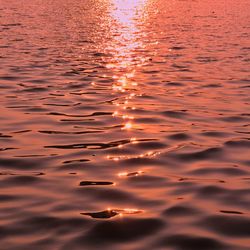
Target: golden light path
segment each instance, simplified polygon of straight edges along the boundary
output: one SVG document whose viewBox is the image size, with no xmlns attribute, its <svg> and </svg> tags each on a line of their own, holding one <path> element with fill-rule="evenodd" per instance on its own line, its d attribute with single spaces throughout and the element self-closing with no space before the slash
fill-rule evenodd
<svg viewBox="0 0 250 250">
<path fill-rule="evenodd" d="M 146 13 L 146 8 L 149 1 L 147 0 L 139 0 L 135 1 L 131 0 L 113 0 L 112 3 L 111 14 L 112 23 L 114 23 L 112 32 L 113 38 L 107 47 L 108 53 L 112 54 L 113 58 L 111 62 L 107 63 L 106 67 L 112 71 L 114 82 L 112 86 L 112 90 L 114 94 L 119 94 L 119 98 L 112 104 L 116 106 L 116 109 L 113 114 L 113 117 L 119 118 L 123 120 L 123 125 L 121 129 L 129 134 L 126 135 L 130 137 L 130 141 L 134 144 L 139 142 L 137 140 L 133 135 L 131 131 L 141 129 L 142 125 L 134 122 L 135 116 L 128 113 L 136 109 L 133 100 L 142 95 L 142 90 L 137 81 L 138 69 L 144 65 L 147 59 L 141 52 L 145 47 L 144 36 L 144 32 L 140 28 L 145 21 Z M 154 157 L 160 153 L 150 151 L 136 156 L 112 156 L 108 155 L 107 159 L 115 161 L 132 158 Z M 119 148 L 124 147 L 121 144 Z"/>
<path fill-rule="evenodd" d="M 106 49 L 113 55 L 112 61 L 105 66 L 112 71 L 114 82 L 112 86 L 112 91 L 114 95 L 118 95 L 118 99 L 113 104 L 116 108 L 113 114 L 113 118 L 123 119 L 122 133 L 125 133 L 130 139 L 131 144 L 135 144 L 139 142 L 133 134 L 133 131 L 139 129 L 143 125 L 135 124 L 135 116 L 130 113 L 137 108 L 134 100 L 138 97 L 142 95 L 142 90 L 140 85 L 137 80 L 138 69 L 145 63 L 145 59 L 140 51 L 144 48 L 143 33 L 140 29 L 140 23 L 143 22 L 144 11 L 147 1 L 148 0 L 140 0 L 136 1 L 132 0 L 112 0 L 113 6 L 111 17 L 114 23 L 113 32 L 113 40 Z M 121 160 L 133 158 L 152 157 L 156 156 L 159 153 L 150 151 L 142 154 L 129 156 L 119 155 L 112 156 L 108 155 L 106 159 L 118 162 Z M 138 170 L 130 173 L 126 169 L 116 175 L 120 178 L 128 178 L 134 176 L 139 176 L 145 172 L 142 170 Z M 129 214 L 136 214 L 143 211 L 133 208 L 127 208 L 118 212 L 120 215 Z M 122 151 L 123 145 L 118 146 Z"/>
<path fill-rule="evenodd" d="M 135 100 L 142 95 L 142 88 L 138 80 L 139 70 L 145 63 L 147 59 L 141 52 L 145 48 L 145 43 L 143 38 L 145 34 L 140 28 L 145 18 L 145 10 L 148 0 L 113 0 L 112 3 L 111 19 L 113 24 L 114 24 L 111 31 L 112 35 L 112 39 L 106 49 L 107 53 L 112 55 L 112 59 L 105 66 L 112 72 L 114 81 L 112 85 L 112 94 L 119 97 L 111 104 L 115 105 L 115 110 L 113 113 L 113 117 L 117 119 L 122 119 L 121 133 L 125 133 L 126 137 L 130 138 L 130 143 L 135 144 L 139 143 L 139 139 L 137 139 L 133 133 L 134 130 L 142 129 L 143 124 L 136 124 L 133 110 L 138 109 Z M 106 159 L 117 163 L 121 160 L 125 160 L 135 158 L 155 157 L 161 152 L 153 151 L 148 151 L 135 155 L 107 155 Z M 107 208 L 107 214 L 119 214 L 120 216 L 140 213 L 146 211 L 133 208 L 117 209 Z M 121 172 L 117 173 L 117 178 L 127 178 L 139 176 L 144 173 L 144 169 L 139 169 L 133 172 L 130 172 L 125 169 Z M 122 144 L 117 147 L 122 150 L 124 146 Z"/>
<path fill-rule="evenodd" d="M 121 130 L 130 130 L 136 127 L 134 123 L 133 124 L 134 116 L 126 114 L 126 110 L 132 110 L 136 109 L 131 104 L 132 99 L 141 94 L 138 83 L 134 80 L 136 69 L 141 66 L 144 60 L 139 53 L 135 53 L 138 49 L 142 48 L 143 44 L 140 38 L 140 34 L 138 26 L 138 17 L 142 15 L 147 0 L 139 0 L 135 1 L 131 0 L 112 0 L 113 6 L 111 16 L 115 24 L 113 32 L 114 34 L 114 39 L 107 49 L 112 52 L 114 58 L 112 63 L 107 64 L 107 68 L 111 69 L 114 73 L 113 77 L 115 81 L 112 87 L 113 92 L 119 92 L 123 94 L 115 104 L 117 108 L 113 115 L 115 117 L 121 117 L 124 121 L 124 125 Z"/>
</svg>

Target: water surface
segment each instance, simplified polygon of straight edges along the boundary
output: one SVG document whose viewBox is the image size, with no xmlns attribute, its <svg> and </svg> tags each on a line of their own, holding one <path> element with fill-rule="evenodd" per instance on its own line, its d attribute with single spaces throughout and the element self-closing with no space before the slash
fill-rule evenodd
<svg viewBox="0 0 250 250">
<path fill-rule="evenodd" d="M 125 0 L 42 0 L 8 0 L 0 3 L 0 164 L 0 224 L 1 250 L 54 249 L 66 250 L 91 249 L 143 250 L 147 249 L 208 250 L 230 249 L 247 250 L 250 244 L 250 178 L 249 169 L 250 165 L 249 60 L 249 22 L 250 4 L 248 0 L 229 1 Z"/>
</svg>

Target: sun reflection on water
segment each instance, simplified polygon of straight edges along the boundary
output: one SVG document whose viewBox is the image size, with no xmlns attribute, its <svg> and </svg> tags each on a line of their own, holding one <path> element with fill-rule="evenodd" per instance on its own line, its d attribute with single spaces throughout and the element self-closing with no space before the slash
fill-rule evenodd
<svg viewBox="0 0 250 250">
<path fill-rule="evenodd" d="M 145 10 L 148 0 L 111 0 L 111 8 L 110 17 L 112 25 L 110 32 L 112 38 L 107 45 L 106 50 L 108 54 L 112 55 L 106 65 L 107 69 L 112 72 L 114 80 L 111 89 L 113 95 L 117 97 L 115 101 L 111 104 L 115 106 L 115 110 L 112 115 L 116 119 L 121 122 L 120 130 L 127 135 L 126 136 L 131 138 L 131 144 L 135 144 L 139 142 L 135 139 L 136 130 L 141 129 L 141 125 L 136 123 L 135 111 L 137 108 L 138 97 L 142 95 L 142 89 L 138 80 L 138 76 L 139 68 L 145 64 L 145 57 L 140 51 L 144 48 L 145 44 L 143 38 L 144 34 L 140 27 L 144 21 L 145 15 Z M 117 156 L 107 156 L 107 159 L 118 161 L 124 158 L 123 157 Z M 117 148 L 122 149 L 124 145 L 121 145 Z M 147 151 L 143 156 L 149 155 Z M 141 155 L 137 157 L 142 157 Z"/>
<path fill-rule="evenodd" d="M 113 70 L 115 80 L 112 86 L 112 91 L 115 93 L 119 93 L 123 94 L 115 104 L 117 108 L 113 116 L 117 116 L 117 113 L 124 121 L 124 125 L 122 129 L 131 130 L 133 127 L 131 122 L 134 118 L 134 116 L 127 114 L 125 110 L 133 110 L 137 107 L 131 105 L 132 100 L 140 93 L 140 89 L 136 80 L 136 69 L 141 66 L 145 59 L 141 55 L 137 50 L 141 49 L 143 45 L 141 37 L 142 33 L 139 28 L 139 20 L 143 15 L 143 11 L 145 7 L 147 0 L 112 0 L 112 10 L 111 15 L 114 25 L 112 32 L 113 34 L 113 40 L 106 49 L 112 54 L 113 58 L 111 62 L 107 63 L 106 68 Z"/>
<path fill-rule="evenodd" d="M 126 32 L 122 32 L 119 30 L 116 32 L 121 32 L 120 34 L 122 34 L 122 38 L 129 38 L 136 37 L 138 29 L 137 27 L 138 23 L 137 22 L 139 17 L 143 15 L 143 10 L 146 5 L 147 0 L 113 0 L 112 2 L 114 7 L 111 15 L 119 24 L 122 29 L 128 31 Z M 133 47 L 133 43 L 128 43 L 128 47 Z"/>
<path fill-rule="evenodd" d="M 109 44 L 108 49 L 113 54 L 115 61 L 108 64 L 107 67 L 110 68 L 117 69 L 117 68 L 126 70 L 123 75 L 126 79 L 134 77 L 134 69 L 130 66 L 138 64 L 138 62 L 142 60 L 143 62 L 143 58 L 140 58 L 140 55 L 135 55 L 134 50 L 138 49 L 143 47 L 142 39 L 140 39 L 144 33 L 140 29 L 139 25 L 143 19 L 143 15 L 147 0 L 113 0 L 112 3 L 111 14 L 112 24 L 112 30 L 113 38 L 112 43 Z"/>
</svg>

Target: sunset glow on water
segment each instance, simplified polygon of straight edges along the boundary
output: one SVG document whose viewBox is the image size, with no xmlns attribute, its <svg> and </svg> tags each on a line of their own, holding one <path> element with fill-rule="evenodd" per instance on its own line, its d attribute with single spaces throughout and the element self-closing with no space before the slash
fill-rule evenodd
<svg viewBox="0 0 250 250">
<path fill-rule="evenodd" d="M 42 0 L 10 0 L 0 2 L 0 181 L 0 228 L 1 250 L 89 250 L 93 249 L 146 250 L 248 250 L 250 245 L 250 158 L 250 113 L 249 44 L 250 2 L 246 0 L 191 1 L 165 0 Z"/>
</svg>

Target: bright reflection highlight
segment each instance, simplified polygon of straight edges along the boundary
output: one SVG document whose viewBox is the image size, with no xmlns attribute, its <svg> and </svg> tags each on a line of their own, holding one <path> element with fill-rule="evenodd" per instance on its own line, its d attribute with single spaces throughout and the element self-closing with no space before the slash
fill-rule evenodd
<svg viewBox="0 0 250 250">
<path fill-rule="evenodd" d="M 140 127 L 134 123 L 130 122 L 135 119 L 134 114 L 132 111 L 136 109 L 136 105 L 133 103 L 136 98 L 141 95 L 141 90 L 136 79 L 136 74 L 138 68 L 145 64 L 145 59 L 140 52 L 144 47 L 143 39 L 145 34 L 140 29 L 141 25 L 144 21 L 145 17 L 145 10 L 148 0 L 111 0 L 111 14 L 112 26 L 111 28 L 112 38 L 106 49 L 107 54 L 111 54 L 112 58 L 106 63 L 106 68 L 113 73 L 114 82 L 112 85 L 112 91 L 113 95 L 118 96 L 116 101 L 112 103 L 116 108 L 112 115 L 114 118 L 122 119 L 122 123 L 121 130 L 132 135 L 133 131 Z M 108 156 L 107 158 L 115 161 L 119 161 L 121 157 L 112 157 Z M 123 149 L 122 144 L 117 148 Z M 133 144 L 138 142 L 136 140 L 135 141 L 131 141 Z"/>
<path fill-rule="evenodd" d="M 132 123 L 128 122 L 127 122 L 122 129 L 124 129 L 128 130 L 132 128 Z"/>
<path fill-rule="evenodd" d="M 127 173 L 129 172 L 124 172 L 118 173 L 118 177 L 135 177 L 140 175 L 145 172 L 141 171 L 136 171 L 138 172 L 133 172 Z"/>
<path fill-rule="evenodd" d="M 127 26 L 131 24 L 131 22 L 133 22 L 136 15 L 144 6 L 147 0 L 113 0 L 113 2 L 115 9 L 113 13 L 113 17 L 118 20 L 119 20 L 120 23 Z"/>
<path fill-rule="evenodd" d="M 143 154 L 128 156 L 122 156 L 124 155 L 118 156 L 112 156 L 108 155 L 106 158 L 109 160 L 115 161 L 126 160 L 131 159 L 148 158 L 152 158 L 157 156 L 162 153 L 159 151 L 150 151 L 148 152 L 147 152 Z"/>
</svg>

